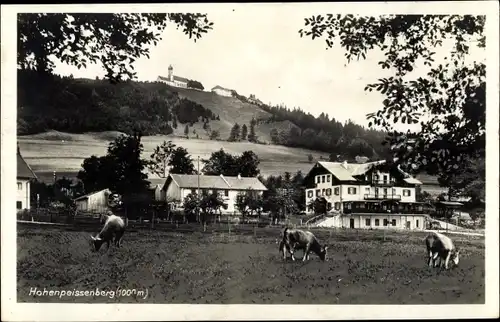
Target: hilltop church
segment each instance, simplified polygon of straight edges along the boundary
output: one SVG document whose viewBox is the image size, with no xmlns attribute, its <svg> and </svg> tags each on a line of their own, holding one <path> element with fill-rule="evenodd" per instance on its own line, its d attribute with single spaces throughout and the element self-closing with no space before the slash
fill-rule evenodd
<svg viewBox="0 0 500 322">
<path fill-rule="evenodd" d="M 174 75 L 173 74 L 173 69 L 172 65 L 169 65 L 168 70 L 168 77 L 158 76 L 157 81 L 159 81 L 167 84 L 168 85 L 176 87 L 187 88 L 189 80 L 189 79 L 182 77 Z"/>
</svg>

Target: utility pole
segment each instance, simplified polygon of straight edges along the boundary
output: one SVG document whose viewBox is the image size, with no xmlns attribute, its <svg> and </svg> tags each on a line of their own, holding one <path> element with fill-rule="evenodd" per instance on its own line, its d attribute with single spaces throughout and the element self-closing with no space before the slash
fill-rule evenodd
<svg viewBox="0 0 500 322">
<path fill-rule="evenodd" d="M 200 207 L 200 200 L 201 202 L 200 195 L 200 174 L 199 155 L 197 158 L 197 169 L 198 167 L 197 176 L 197 216 L 200 221 L 201 221 L 199 209 Z"/>
</svg>

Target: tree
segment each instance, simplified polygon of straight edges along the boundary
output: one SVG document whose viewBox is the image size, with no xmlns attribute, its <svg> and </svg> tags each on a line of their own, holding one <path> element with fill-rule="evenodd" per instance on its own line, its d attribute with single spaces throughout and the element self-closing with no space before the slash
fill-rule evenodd
<svg viewBox="0 0 500 322">
<path fill-rule="evenodd" d="M 187 139 L 189 136 L 189 127 L 187 123 L 184 130 L 184 134 L 186 137 Z"/>
<path fill-rule="evenodd" d="M 217 140 L 220 136 L 220 132 L 216 130 L 212 130 L 210 134 L 210 140 Z"/>
<path fill-rule="evenodd" d="M 168 164 L 171 168 L 169 173 L 180 174 L 195 174 L 196 172 L 193 161 L 185 148 L 182 147 L 178 147 L 172 151 L 170 159 Z"/>
<path fill-rule="evenodd" d="M 256 121 L 253 117 L 250 123 L 250 130 L 248 136 L 248 141 L 255 143 L 257 142 L 257 136 L 255 130 Z"/>
<path fill-rule="evenodd" d="M 147 179 L 147 175 L 143 172 L 147 166 L 147 162 L 140 157 L 143 150 L 143 146 L 141 142 L 142 134 L 137 132 L 132 135 L 122 135 L 109 144 L 107 155 L 109 159 L 111 169 L 115 171 L 112 172 L 112 179 L 110 183 L 110 190 L 121 195 L 130 194 L 140 194 L 145 192 L 149 186 Z"/>
<path fill-rule="evenodd" d="M 162 178 L 166 177 L 168 173 L 168 164 L 176 145 L 170 141 L 165 141 L 160 145 L 156 147 L 150 157 L 150 161 L 148 163 L 148 169 L 153 173 L 157 175 Z"/>
<path fill-rule="evenodd" d="M 105 156 L 99 157 L 93 155 L 90 157 L 83 160 L 82 166 L 82 170 L 78 171 L 77 178 L 82 181 L 86 192 L 88 193 L 108 188 L 111 186 L 111 181 L 114 180 L 113 175 L 115 170 L 113 165 L 109 156 Z"/>
<path fill-rule="evenodd" d="M 260 162 L 258 156 L 252 151 L 244 151 L 241 156 L 237 157 L 235 161 L 236 161 L 237 174 L 239 174 L 243 177 L 255 177 L 259 175 L 260 171 L 258 168 Z"/>
<path fill-rule="evenodd" d="M 228 141 L 232 142 L 241 140 L 240 139 L 240 126 L 237 122 L 231 129 L 230 134 L 228 140 Z"/>
<path fill-rule="evenodd" d="M 244 191 L 237 194 L 235 204 L 236 208 L 240 211 L 244 219 L 248 215 L 254 215 L 255 212 L 260 216 L 263 205 L 263 201 L 262 197 L 252 190 Z"/>
<path fill-rule="evenodd" d="M 308 154 L 308 162 L 311 163 L 313 162 L 314 158 L 312 155 L 313 154 Z"/>
<path fill-rule="evenodd" d="M 208 160 L 203 160 L 205 164 L 203 170 L 206 175 L 214 175 L 237 176 L 237 160 L 231 154 L 227 153 L 221 148 L 219 151 L 213 152 Z"/>
<path fill-rule="evenodd" d="M 350 63 L 354 58 L 365 59 L 369 50 L 378 49 L 385 53 L 385 58 L 378 63 L 382 69 L 393 69 L 394 76 L 379 79 L 377 83 L 367 85 L 365 90 L 370 91 L 376 90 L 386 97 L 383 101 L 381 109 L 375 113 L 368 114 L 369 127 L 379 126 L 389 133 L 385 141 L 390 145 L 394 155 L 400 158 L 403 165 L 414 172 L 418 171 L 447 176 L 451 172 L 464 167 L 466 157 L 477 158 L 484 158 L 485 136 L 485 63 L 480 61 L 468 62 L 472 47 L 478 51 L 485 47 L 485 37 L 484 32 L 485 16 L 460 15 L 387 15 L 375 17 L 359 17 L 328 14 L 305 19 L 306 29 L 299 30 L 300 36 L 311 36 L 312 39 L 325 37 L 327 47 L 333 47 L 335 41 L 346 50 L 345 56 Z M 419 124 L 420 130 L 403 132 L 395 129 L 392 125 L 399 124 Z M 445 60 L 436 62 L 433 57 L 436 53 L 436 49 L 450 44 Z M 423 70 L 427 68 L 426 76 L 413 77 L 412 70 Z"/>
<path fill-rule="evenodd" d="M 243 124 L 241 131 L 241 140 L 247 140 L 248 129 L 247 128 L 246 124 Z"/>
<path fill-rule="evenodd" d="M 106 71 L 106 77 L 114 82 L 129 78 L 133 78 L 137 75 L 133 70 L 133 64 L 140 57 L 145 56 L 149 58 L 149 46 L 157 44 L 168 22 L 171 22 L 181 28 L 189 38 L 200 39 L 202 34 L 213 28 L 213 23 L 209 22 L 205 14 L 175 13 L 161 14 L 117 13 L 20 13 L 18 17 L 18 55 L 17 60 L 19 69 L 34 69 L 41 73 L 51 73 L 55 65 L 50 57 L 54 57 L 63 62 L 83 69 L 89 64 L 99 63 Z"/>
<path fill-rule="evenodd" d="M 177 118 L 174 116 L 172 119 L 172 127 L 173 129 L 177 129 L 178 125 L 177 122 Z"/>
<path fill-rule="evenodd" d="M 200 90 L 204 90 L 204 86 L 198 81 L 193 80 L 189 80 L 187 84 L 187 87 L 190 88 L 198 89 Z"/>
</svg>

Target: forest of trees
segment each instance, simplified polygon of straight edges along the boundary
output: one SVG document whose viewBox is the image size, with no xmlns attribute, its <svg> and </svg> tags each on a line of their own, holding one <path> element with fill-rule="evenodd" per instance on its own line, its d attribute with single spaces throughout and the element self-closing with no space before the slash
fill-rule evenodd
<svg viewBox="0 0 500 322">
<path fill-rule="evenodd" d="M 328 116 L 328 114 L 322 113 L 317 117 L 303 111 L 299 108 L 290 109 L 283 106 L 269 106 L 264 104 L 260 107 L 273 115 L 265 122 L 271 122 L 290 121 L 297 127 L 292 127 L 288 130 L 282 130 L 272 129 L 270 134 L 273 143 L 293 147 L 299 147 L 319 151 L 330 152 L 335 151 L 347 159 L 353 159 L 358 155 L 376 159 L 386 158 L 390 153 L 389 149 L 381 144 L 386 134 L 381 131 L 367 129 L 354 123 L 350 120 L 344 124 Z"/>
<path fill-rule="evenodd" d="M 76 79 L 47 74 L 39 74 L 35 72 L 20 70 L 18 74 L 18 135 L 37 133 L 52 129 L 65 132 L 80 133 L 84 132 L 113 130 L 131 134 L 134 129 L 141 131 L 144 135 L 163 134 L 171 134 L 178 123 L 191 125 L 197 122 L 205 122 L 216 119 L 216 115 L 201 105 L 180 97 L 169 90 L 167 86 L 159 82 L 136 82 L 128 81 L 112 84 L 107 80 Z"/>
</svg>

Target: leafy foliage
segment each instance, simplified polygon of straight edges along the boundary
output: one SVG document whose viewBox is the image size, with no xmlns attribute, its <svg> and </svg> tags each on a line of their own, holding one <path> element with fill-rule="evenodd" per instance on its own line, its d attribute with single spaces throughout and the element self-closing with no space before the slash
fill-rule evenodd
<svg viewBox="0 0 500 322">
<path fill-rule="evenodd" d="M 247 141 L 248 130 L 247 126 L 245 125 L 247 124 L 243 124 L 242 128 L 241 129 L 241 140 L 245 141 L 246 139 Z"/>
<path fill-rule="evenodd" d="M 172 150 L 171 157 L 168 163 L 170 167 L 170 173 L 179 174 L 196 174 L 197 172 L 195 169 L 192 158 L 191 157 L 186 149 L 182 147 L 178 147 Z"/>
<path fill-rule="evenodd" d="M 90 192 L 108 188 L 113 192 L 121 195 L 130 194 L 139 194 L 145 192 L 148 187 L 147 176 L 143 171 L 147 167 L 147 162 L 140 157 L 143 150 L 143 146 L 141 142 L 141 134 L 137 132 L 130 136 L 122 135 L 110 143 L 108 147 L 107 155 L 100 157 L 92 156 L 84 160 L 82 168 L 76 177 L 83 182 L 86 192 Z"/>
<path fill-rule="evenodd" d="M 234 156 L 226 152 L 221 148 L 219 151 L 213 152 L 208 160 L 203 160 L 205 164 L 203 170 L 206 175 L 216 175 L 235 176 L 240 175 L 243 177 L 256 177 L 260 172 L 258 166 L 260 162 L 258 156 L 252 151 L 244 151 L 241 156 Z"/>
<path fill-rule="evenodd" d="M 155 174 L 160 177 L 165 178 L 168 171 L 168 165 L 170 161 L 176 145 L 170 141 L 165 141 L 160 145 L 156 147 L 150 157 L 148 164 L 148 168 L 150 172 Z"/>
<path fill-rule="evenodd" d="M 260 216 L 264 205 L 264 202 L 262 196 L 258 194 L 254 191 L 250 190 L 251 191 L 246 191 L 238 193 L 236 197 L 235 205 L 238 210 L 244 218 L 247 214 L 251 216 L 255 213 Z"/>
<path fill-rule="evenodd" d="M 198 81 L 193 80 L 189 80 L 187 84 L 187 87 L 190 88 L 202 90 L 204 90 L 204 86 Z"/>
<path fill-rule="evenodd" d="M 256 143 L 258 138 L 255 132 L 256 121 L 253 117 L 250 123 L 250 128 L 248 136 L 248 141 Z"/>
<path fill-rule="evenodd" d="M 112 130 L 132 134 L 135 129 L 142 131 L 143 135 L 166 134 L 171 134 L 177 123 L 197 122 L 199 118 L 215 119 L 215 114 L 198 104 L 179 97 L 177 93 L 171 92 L 166 85 L 159 82 L 124 82 L 114 85 L 104 80 L 71 79 L 71 77 L 44 76 L 32 71 L 18 71 L 18 134 L 22 135 L 42 132 L 50 129 L 72 133 L 93 132 Z"/>
<path fill-rule="evenodd" d="M 240 126 L 237 122 L 231 129 L 230 134 L 228 140 L 230 142 L 239 141 L 240 139 L 240 130 L 241 132 Z"/>
<path fill-rule="evenodd" d="M 376 91 L 385 96 L 380 111 L 366 115 L 370 120 L 370 127 L 377 126 L 388 132 L 386 140 L 392 148 L 394 154 L 407 164 L 410 171 L 426 171 L 430 174 L 442 174 L 446 178 L 451 173 L 464 167 L 467 157 L 475 158 L 484 157 L 485 135 L 485 66 L 483 62 L 475 61 L 471 63 L 466 60 L 474 47 L 485 48 L 484 16 L 434 15 L 388 15 L 376 17 L 362 17 L 350 15 L 338 15 L 328 14 L 315 16 L 305 19 L 306 28 L 299 31 L 301 36 L 311 36 L 312 39 L 324 37 L 328 49 L 338 44 L 345 49 L 345 55 L 349 63 L 355 58 L 365 59 L 369 51 L 377 49 L 382 51 L 386 57 L 378 63 L 382 69 L 390 69 L 394 72 L 393 76 L 381 79 L 376 83 L 367 85 L 365 91 Z M 438 48 L 442 48 L 449 43 L 451 48 L 442 63 L 436 62 L 434 58 Z M 393 125 L 397 124 L 420 125 L 420 130 L 403 132 L 395 129 Z M 426 75 L 413 77 L 412 72 L 418 68 L 421 71 L 427 68 Z"/>
<path fill-rule="evenodd" d="M 106 71 L 106 77 L 115 82 L 136 77 L 133 64 L 140 57 L 145 56 L 149 58 L 150 46 L 157 44 L 168 22 L 172 22 L 179 28 L 183 28 L 183 32 L 195 41 L 212 28 L 213 23 L 208 20 L 206 14 L 192 13 L 147 14 L 139 13 L 20 13 L 18 17 L 18 69 L 32 69 L 42 73 L 50 73 L 55 66 L 50 57 L 54 57 L 65 63 L 83 68 L 90 64 L 100 63 Z"/>
</svg>

